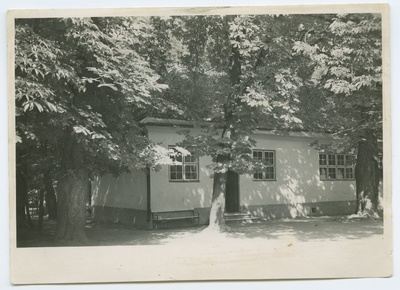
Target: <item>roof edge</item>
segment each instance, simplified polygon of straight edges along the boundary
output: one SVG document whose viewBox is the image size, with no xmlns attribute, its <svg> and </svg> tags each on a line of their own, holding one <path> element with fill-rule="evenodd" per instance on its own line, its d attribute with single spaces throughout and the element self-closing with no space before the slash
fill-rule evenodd
<svg viewBox="0 0 400 290">
<path fill-rule="evenodd" d="M 143 119 L 138 123 L 148 126 L 172 127 L 189 128 L 198 128 L 210 126 L 213 123 L 204 121 L 197 122 L 193 121 L 174 119 L 160 118 L 151 117 L 147 117 Z M 271 130 L 260 128 L 255 129 L 252 134 L 258 134 L 275 136 L 290 137 L 306 138 L 313 139 L 331 139 L 335 137 L 331 134 L 327 133 L 323 133 L 303 131 L 293 131 L 275 130 Z"/>
</svg>

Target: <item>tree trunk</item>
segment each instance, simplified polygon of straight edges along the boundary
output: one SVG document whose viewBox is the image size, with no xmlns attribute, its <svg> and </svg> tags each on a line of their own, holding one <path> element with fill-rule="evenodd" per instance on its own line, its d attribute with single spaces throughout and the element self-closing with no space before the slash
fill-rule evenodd
<svg viewBox="0 0 400 290">
<path fill-rule="evenodd" d="M 16 203 L 17 223 L 17 227 L 26 227 L 28 226 L 27 217 L 25 211 L 26 206 L 27 208 L 27 183 L 26 176 L 23 172 L 22 173 L 20 168 L 17 168 L 16 177 Z"/>
<path fill-rule="evenodd" d="M 56 239 L 61 240 L 68 241 L 74 244 L 82 243 L 86 240 L 84 230 L 86 219 L 86 206 L 89 176 L 84 159 L 84 149 L 82 144 L 78 142 L 77 138 L 71 128 L 65 132 L 65 142 L 63 150 L 62 163 L 62 167 L 64 170 L 64 174 L 57 183 L 57 230 Z"/>
<path fill-rule="evenodd" d="M 214 170 L 213 186 L 213 190 L 211 206 L 210 213 L 209 225 L 206 230 L 209 231 L 222 232 L 227 230 L 227 226 L 226 226 L 224 217 L 225 209 L 225 203 L 226 187 L 227 175 L 228 175 L 227 171 L 221 171 Z M 215 161 L 220 164 L 225 162 L 229 159 L 229 155 L 217 155 Z M 221 148 L 225 146 L 224 144 L 221 144 Z"/>
<path fill-rule="evenodd" d="M 235 121 L 236 117 L 232 116 L 236 106 L 240 104 L 241 100 L 237 97 L 241 95 L 240 84 L 242 71 L 241 66 L 241 55 L 238 46 L 232 44 L 230 56 L 230 66 L 229 73 L 230 83 L 236 92 L 231 94 L 230 97 L 224 107 L 225 119 L 225 127 L 222 133 L 222 138 L 226 137 L 230 138 L 230 134 L 234 134 L 234 129 L 232 125 Z M 226 190 L 228 171 L 220 172 L 215 171 L 213 182 L 213 191 L 209 225 L 207 228 L 208 231 L 224 232 L 228 229 L 225 223 L 224 215 L 225 211 L 226 194 Z M 218 154 L 215 159 L 216 162 L 224 164 L 231 159 L 230 154 Z M 234 16 L 226 17 L 227 21 L 233 20 Z M 227 144 L 218 144 L 222 148 L 227 147 Z M 240 37 L 236 36 L 236 41 L 240 42 Z"/>
<path fill-rule="evenodd" d="M 25 206 L 24 210 L 26 210 L 26 217 L 27 223 L 29 227 L 32 227 L 32 221 L 30 213 L 30 207 L 28 198 L 26 196 Z"/>
<path fill-rule="evenodd" d="M 46 204 L 48 211 L 48 219 L 51 220 L 55 220 L 57 217 L 57 201 L 53 185 L 53 181 L 51 178 L 49 170 L 44 171 L 44 183 L 46 194 L 45 196 Z"/>
<path fill-rule="evenodd" d="M 17 228 L 31 226 L 30 219 L 29 211 L 28 190 L 28 183 L 27 178 L 28 168 L 27 164 L 26 155 L 22 151 L 17 148 L 16 153 L 16 197 L 16 212 Z"/>
<path fill-rule="evenodd" d="M 56 239 L 59 240 L 69 241 L 75 243 L 80 243 L 86 240 L 84 232 L 85 220 L 86 197 L 87 191 L 88 173 L 84 170 L 80 170 L 76 172 L 69 172 L 58 182 L 57 189 L 58 196 L 57 203 L 57 232 Z"/>
<path fill-rule="evenodd" d="M 87 185 L 87 200 L 86 202 L 87 208 L 85 208 L 85 211 L 91 221 L 92 217 L 92 202 L 91 204 L 92 198 L 92 182 L 91 178 L 88 178 Z"/>
<path fill-rule="evenodd" d="M 227 229 L 225 222 L 224 216 L 225 208 L 225 198 L 226 188 L 227 172 L 223 173 L 219 172 L 214 173 L 213 186 L 213 191 L 211 207 L 210 214 L 210 219 L 209 223 L 208 230 L 217 231 L 221 232 Z"/>
<path fill-rule="evenodd" d="M 39 209 L 38 226 L 38 231 L 41 235 L 43 230 L 43 225 L 44 207 L 44 194 L 43 189 L 40 189 L 39 192 Z"/>
<path fill-rule="evenodd" d="M 378 153 L 377 139 L 374 133 L 370 129 L 365 135 L 364 139 L 358 143 L 358 147 L 357 160 L 355 170 L 357 202 L 357 214 L 362 215 L 381 215 L 382 213 L 379 207 L 379 194 L 378 190 L 379 186 Z"/>
</svg>

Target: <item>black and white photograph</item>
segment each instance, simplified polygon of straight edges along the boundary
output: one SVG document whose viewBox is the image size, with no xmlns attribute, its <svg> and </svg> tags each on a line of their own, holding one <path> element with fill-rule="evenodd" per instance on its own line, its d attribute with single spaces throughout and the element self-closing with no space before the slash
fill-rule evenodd
<svg viewBox="0 0 400 290">
<path fill-rule="evenodd" d="M 62 11 L 11 11 L 8 15 L 9 75 L 12 85 L 9 89 L 9 140 L 11 283 L 18 284 L 119 282 L 259 280 L 388 277 L 392 276 L 391 127 L 388 8 L 386 4 L 311 6 L 306 9 L 295 6 L 279 7 L 218 7 Z"/>
</svg>

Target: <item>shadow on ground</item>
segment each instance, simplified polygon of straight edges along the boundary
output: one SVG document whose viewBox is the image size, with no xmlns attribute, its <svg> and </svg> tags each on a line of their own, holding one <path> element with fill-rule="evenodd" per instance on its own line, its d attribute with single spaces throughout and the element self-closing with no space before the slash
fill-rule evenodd
<svg viewBox="0 0 400 290">
<path fill-rule="evenodd" d="M 260 221 L 253 223 L 237 223 L 229 224 L 229 231 L 227 237 L 235 240 L 256 239 L 274 240 L 284 237 L 292 237 L 302 242 L 315 241 L 333 241 L 346 239 L 349 240 L 362 239 L 377 235 L 383 235 L 383 221 L 380 219 L 350 219 L 346 217 L 317 217 L 313 218 L 309 218 L 286 220 Z M 54 240 L 56 225 L 55 221 L 45 221 L 42 234 L 39 234 L 35 228 L 23 229 L 18 231 L 17 247 L 49 247 L 72 246 L 99 246 L 122 245 L 161 245 L 170 243 L 184 237 L 194 236 L 202 231 L 206 227 L 202 226 L 183 228 L 170 228 L 154 230 L 150 230 L 136 229 L 129 226 L 117 224 L 104 224 L 88 223 L 85 228 L 87 239 L 86 243 L 72 244 Z"/>
<path fill-rule="evenodd" d="M 383 235 L 383 221 L 380 219 L 367 219 L 363 218 L 357 219 L 349 219 L 345 217 L 318 217 L 316 218 L 309 218 L 288 220 L 268 221 L 250 224 L 239 224 L 231 226 L 232 230 L 232 237 L 239 238 L 257 238 L 276 239 L 285 236 L 291 236 L 302 242 L 314 240 L 329 240 L 331 241 L 347 239 L 361 239 L 376 235 Z"/>
</svg>

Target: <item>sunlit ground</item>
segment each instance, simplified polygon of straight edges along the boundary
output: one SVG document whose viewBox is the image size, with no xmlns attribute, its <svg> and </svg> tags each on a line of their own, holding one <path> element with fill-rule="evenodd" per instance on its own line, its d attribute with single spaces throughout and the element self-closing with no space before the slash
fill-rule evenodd
<svg viewBox="0 0 400 290">
<path fill-rule="evenodd" d="M 59 253 L 64 253 L 71 258 L 84 256 L 92 258 L 63 259 L 64 267 L 74 269 L 77 262 L 86 261 L 84 272 L 79 272 L 82 282 L 94 272 L 100 271 L 102 275 L 100 281 L 160 281 L 193 280 L 285 279 L 353 277 L 379 277 L 391 275 L 391 238 L 384 232 L 382 219 L 350 219 L 346 217 L 316 217 L 291 220 L 262 221 L 249 224 L 231 223 L 229 232 L 219 233 L 204 231 L 205 227 L 168 228 L 153 230 L 140 230 L 116 224 L 106 225 L 90 223 L 86 226 L 87 242 L 80 247 L 54 248 L 71 245 L 54 241 L 55 223 L 46 223 L 45 232 L 41 235 L 27 231 L 20 233 L 19 247 L 36 247 L 30 251 L 38 254 L 38 260 L 42 252 L 37 247 L 52 247 L 43 253 L 54 253 L 46 255 L 47 259 L 53 259 L 49 263 L 58 263 Z M 66 277 L 60 277 L 53 277 L 55 282 Z"/>
</svg>

